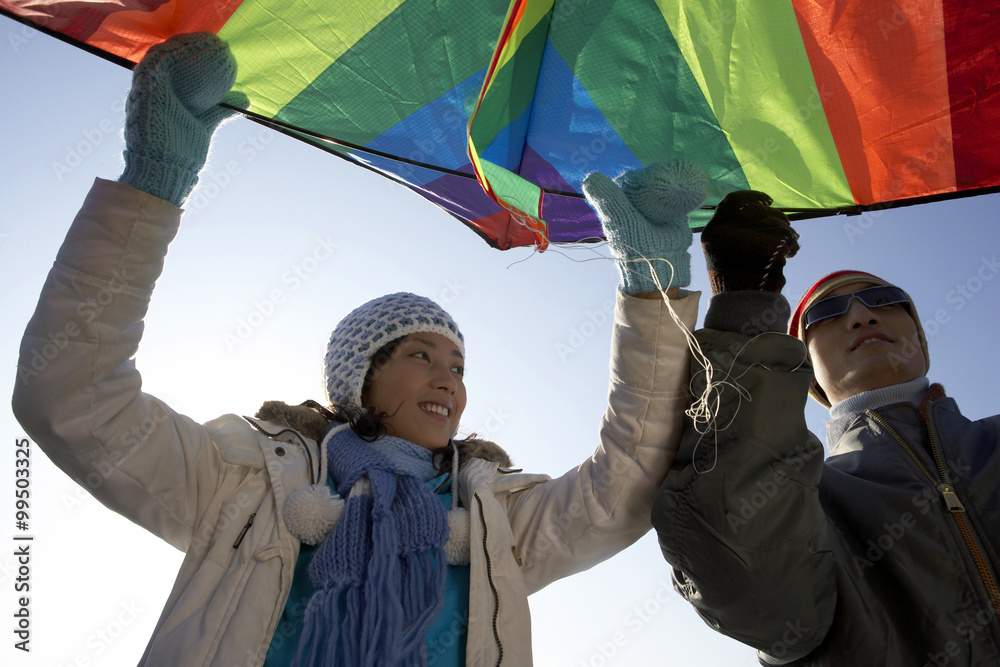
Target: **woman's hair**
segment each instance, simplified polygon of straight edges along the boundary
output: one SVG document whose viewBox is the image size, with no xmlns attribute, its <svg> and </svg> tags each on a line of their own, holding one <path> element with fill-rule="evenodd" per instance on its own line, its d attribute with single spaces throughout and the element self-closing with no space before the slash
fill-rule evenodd
<svg viewBox="0 0 1000 667">
<path fill-rule="evenodd" d="M 385 419 L 390 416 L 385 412 L 374 408 L 350 405 L 333 405 L 330 409 L 312 401 L 307 401 L 308 405 L 322 414 L 330 422 L 350 424 L 353 431 L 366 442 L 373 442 L 388 434 Z M 367 395 L 374 372 L 384 367 L 391 359 L 394 352 L 405 337 L 399 337 L 385 344 L 373 354 L 370 365 L 362 384 L 362 397 Z M 452 460 L 457 445 L 462 444 L 475 438 L 475 434 L 459 440 L 450 439 L 446 447 L 434 451 L 432 460 L 436 468 L 443 473 L 450 472 L 452 468 Z"/>
<path fill-rule="evenodd" d="M 367 371 L 363 380 L 361 392 L 362 400 L 364 400 L 369 390 L 374 373 L 381 370 L 391 359 L 395 351 L 402 342 L 405 337 L 401 337 L 392 340 L 381 347 L 373 354 Z"/>
</svg>

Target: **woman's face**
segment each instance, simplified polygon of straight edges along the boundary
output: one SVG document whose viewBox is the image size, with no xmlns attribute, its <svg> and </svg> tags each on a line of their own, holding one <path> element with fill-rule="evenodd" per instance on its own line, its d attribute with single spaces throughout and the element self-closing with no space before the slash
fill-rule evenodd
<svg viewBox="0 0 1000 667">
<path fill-rule="evenodd" d="M 368 388 L 362 399 L 363 407 L 371 407 L 388 415 L 384 422 L 389 435 L 399 437 L 431 450 L 445 447 L 456 432 L 466 404 L 466 390 L 464 384 L 464 358 L 458 347 L 446 337 L 436 333 L 416 333 L 405 336 L 392 353 L 390 359 L 371 371 Z"/>
</svg>

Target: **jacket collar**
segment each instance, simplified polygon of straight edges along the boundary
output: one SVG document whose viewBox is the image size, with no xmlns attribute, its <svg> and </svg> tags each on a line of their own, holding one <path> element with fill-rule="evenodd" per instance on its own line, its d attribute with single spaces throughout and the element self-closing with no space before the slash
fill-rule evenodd
<svg viewBox="0 0 1000 667">
<path fill-rule="evenodd" d="M 827 427 L 827 447 L 832 453 L 842 437 L 854 422 L 868 409 L 876 409 L 901 403 L 908 403 L 916 408 L 928 391 L 929 381 L 925 376 L 911 381 L 860 393 L 835 404 L 830 408 L 831 419 Z"/>
<path fill-rule="evenodd" d="M 255 415 L 258 419 L 295 430 L 315 442 L 321 442 L 329 428 L 330 422 L 320 411 L 308 404 L 294 406 L 278 401 L 266 401 Z M 494 442 L 473 437 L 456 441 L 458 447 L 460 468 L 473 459 L 483 459 L 497 464 L 502 468 L 511 468 L 513 464 L 507 452 Z"/>
<path fill-rule="evenodd" d="M 831 420 L 827 426 L 827 448 L 830 456 L 843 453 L 845 449 L 843 441 L 845 434 L 864 418 L 865 411 L 869 409 L 882 411 L 898 407 L 918 411 L 921 417 L 914 417 L 920 422 L 924 416 L 925 411 L 932 402 L 946 397 L 943 386 L 936 383 L 930 384 L 925 376 L 909 382 L 874 390 L 860 394 L 834 405 L 831 411 Z"/>
</svg>

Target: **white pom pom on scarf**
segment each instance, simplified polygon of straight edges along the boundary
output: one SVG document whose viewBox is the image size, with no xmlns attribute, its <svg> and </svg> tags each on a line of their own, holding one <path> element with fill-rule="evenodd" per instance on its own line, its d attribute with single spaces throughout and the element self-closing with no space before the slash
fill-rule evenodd
<svg viewBox="0 0 1000 667">
<path fill-rule="evenodd" d="M 340 518 L 344 510 L 344 500 L 333 494 L 325 482 L 298 490 L 287 498 L 283 511 L 283 518 L 290 532 L 301 541 L 312 546 L 320 544 Z"/>
</svg>

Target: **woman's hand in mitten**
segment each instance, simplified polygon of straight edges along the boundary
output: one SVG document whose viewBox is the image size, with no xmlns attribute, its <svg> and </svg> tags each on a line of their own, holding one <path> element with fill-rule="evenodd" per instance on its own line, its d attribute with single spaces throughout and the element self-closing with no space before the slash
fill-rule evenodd
<svg viewBox="0 0 1000 667">
<path fill-rule="evenodd" d="M 125 170 L 118 180 L 180 206 L 197 182 L 199 172 L 205 163 L 212 135 L 219 123 L 235 113 L 217 105 L 231 88 L 236 77 L 236 63 L 225 42 L 209 32 L 176 35 L 149 50 L 144 58 L 136 67 L 126 105 L 125 142 Z"/>
<path fill-rule="evenodd" d="M 615 256 L 622 279 L 622 291 L 635 295 L 690 285 L 690 257 L 688 250 L 693 241 L 687 215 L 699 207 L 705 198 L 706 180 L 704 172 L 697 164 L 684 160 L 674 160 L 627 172 L 613 181 L 599 173 L 592 173 L 583 181 L 583 190 L 588 202 L 598 215 L 608 244 Z"/>
</svg>

